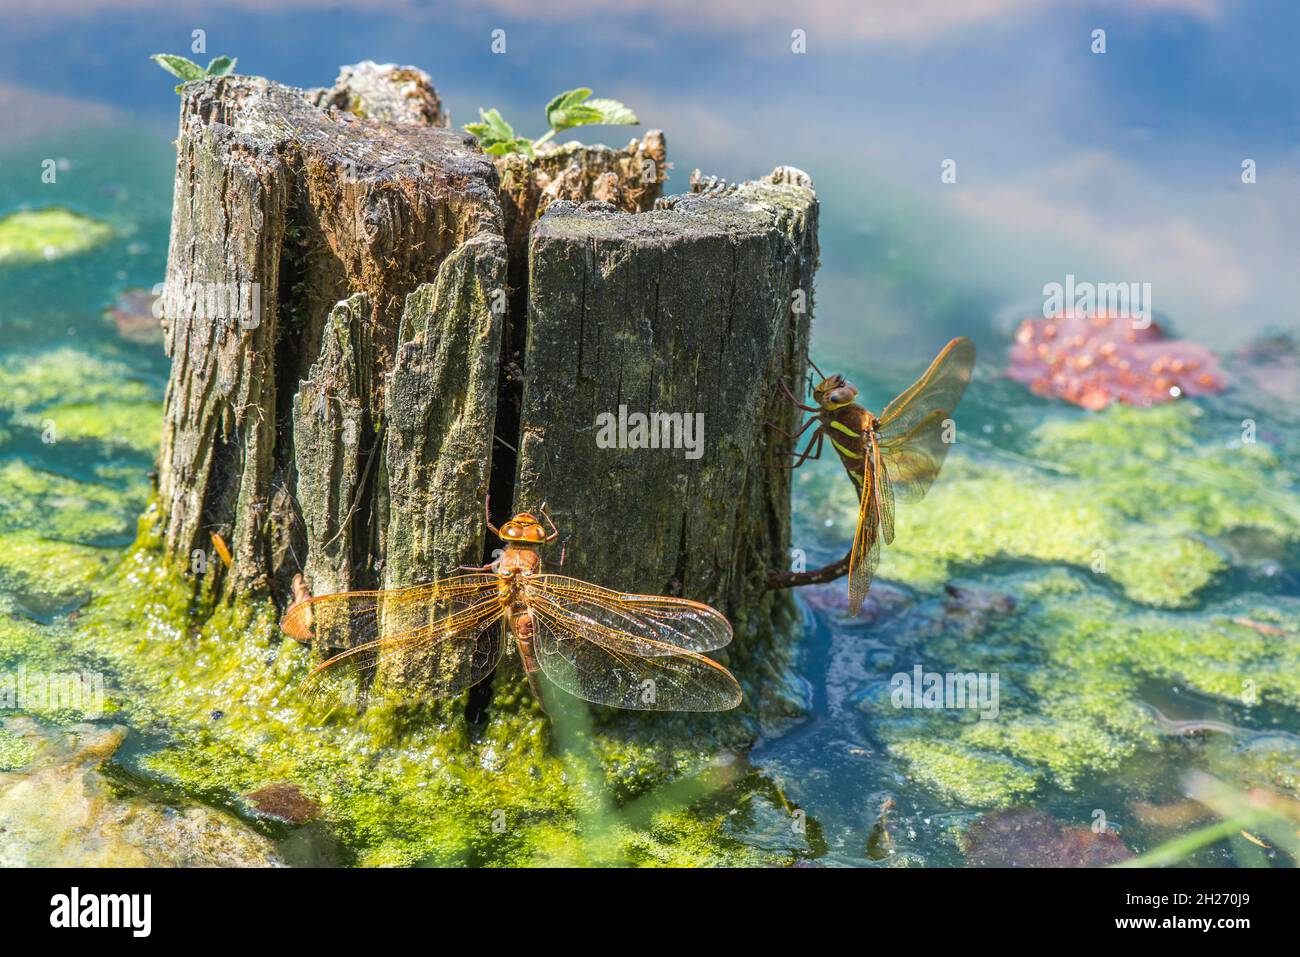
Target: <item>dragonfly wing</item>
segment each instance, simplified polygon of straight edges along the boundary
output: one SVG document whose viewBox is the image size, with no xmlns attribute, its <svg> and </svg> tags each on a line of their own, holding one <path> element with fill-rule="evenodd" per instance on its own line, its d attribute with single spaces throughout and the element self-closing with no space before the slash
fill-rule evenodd
<svg viewBox="0 0 1300 957">
<path fill-rule="evenodd" d="M 951 418 L 971 378 L 975 355 L 974 344 L 963 336 L 951 341 L 940 353 L 923 376 L 889 405 L 881 415 L 878 434 L 883 467 L 888 472 L 896 498 L 908 504 L 923 498 L 937 476 L 952 443 L 944 424 Z"/>
<path fill-rule="evenodd" d="M 860 492 L 860 505 L 854 540 L 850 555 L 849 584 L 849 606 L 851 615 L 858 614 L 870 588 L 880 555 L 879 513 L 877 508 L 876 475 L 873 457 L 864 456 L 863 482 Z"/>
<path fill-rule="evenodd" d="M 351 648 L 394 634 L 405 633 L 475 603 L 499 584 L 499 578 L 490 574 L 469 574 L 399 589 L 376 591 L 352 591 L 309 598 L 290 607 L 283 618 L 281 626 L 285 633 L 301 641 L 306 641 L 326 652 Z"/>
<path fill-rule="evenodd" d="M 636 653 L 645 656 L 674 653 L 679 650 L 702 652 L 718 649 L 728 644 L 733 635 L 730 623 L 719 611 L 705 604 L 681 598 L 615 592 L 582 580 L 560 575 L 541 575 L 528 580 L 526 587 L 530 603 L 543 603 L 552 608 L 553 612 L 576 620 L 594 634 L 615 631 L 636 644 Z"/>
<path fill-rule="evenodd" d="M 743 697 L 738 682 L 725 667 L 701 655 L 669 646 L 650 650 L 651 639 L 607 629 L 551 603 L 532 604 L 536 656 L 544 675 L 560 688 L 589 702 L 627 709 L 657 711 L 718 711 L 734 708 Z"/>
<path fill-rule="evenodd" d="M 880 416 L 882 434 L 886 433 L 889 426 L 895 424 L 904 431 L 909 427 L 911 418 L 920 417 L 936 408 L 953 411 L 970 381 L 975 358 L 975 346 L 967 337 L 959 337 L 950 341 L 936 357 L 924 374 L 887 406 Z"/>
<path fill-rule="evenodd" d="M 306 678 L 302 688 L 308 696 L 326 704 L 347 703 L 376 698 L 433 699 L 455 695 L 485 678 L 498 664 L 505 645 L 499 624 L 504 613 L 504 603 L 486 602 L 482 605 L 446 620 L 405 634 L 358 645 L 318 665 Z"/>
<path fill-rule="evenodd" d="M 878 519 L 880 535 L 885 545 L 892 544 L 895 536 L 895 527 L 894 510 L 895 498 L 891 476 L 883 464 L 881 449 L 873 434 L 868 432 L 868 441 L 865 445 L 871 453 L 875 480 L 873 484 L 874 506 Z"/>
<path fill-rule="evenodd" d="M 382 592 L 343 593 L 311 599 L 312 641 L 325 653 L 336 652 L 313 670 L 304 683 L 305 693 L 327 702 L 354 700 L 364 693 L 368 697 L 442 697 L 456 694 L 485 677 L 498 663 L 504 646 L 497 626 L 506 609 L 496 576 L 474 574 L 411 589 Z"/>
</svg>

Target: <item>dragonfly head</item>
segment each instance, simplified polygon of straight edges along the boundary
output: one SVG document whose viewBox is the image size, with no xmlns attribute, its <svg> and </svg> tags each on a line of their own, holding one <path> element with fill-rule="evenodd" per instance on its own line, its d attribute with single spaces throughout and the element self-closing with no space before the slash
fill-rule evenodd
<svg viewBox="0 0 1300 957">
<path fill-rule="evenodd" d="M 822 408 L 832 410 L 851 404 L 856 398 L 859 392 L 854 386 L 846 381 L 843 375 L 837 374 L 826 378 L 812 390 L 814 399 Z"/>
<path fill-rule="evenodd" d="M 500 527 L 499 536 L 502 540 L 509 543 L 513 542 L 539 544 L 547 541 L 547 531 L 535 515 L 525 512 L 520 512 Z"/>
</svg>

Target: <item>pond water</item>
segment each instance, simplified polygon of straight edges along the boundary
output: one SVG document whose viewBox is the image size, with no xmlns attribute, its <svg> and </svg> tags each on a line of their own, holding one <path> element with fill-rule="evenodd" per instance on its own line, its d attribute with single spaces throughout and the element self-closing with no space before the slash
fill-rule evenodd
<svg viewBox="0 0 1300 957">
<path fill-rule="evenodd" d="M 26 12 L 5 39 L 0 98 L 15 120 L 0 146 L 0 213 L 65 208 L 110 228 L 89 248 L 60 255 L 56 221 L 35 255 L 0 256 L 0 668 L 105 668 L 119 712 L 89 722 L 41 708 L 0 711 L 0 809 L 12 823 L 0 862 L 130 862 L 140 847 L 186 846 L 174 863 L 212 862 L 218 852 L 191 835 L 218 828 L 227 863 L 409 860 L 356 822 L 340 830 L 269 823 L 219 780 L 225 764 L 168 757 L 221 696 L 256 679 L 206 645 L 166 686 L 166 706 L 135 700 L 121 662 L 167 636 L 162 617 L 137 622 L 139 639 L 102 639 L 79 613 L 132 543 L 147 498 L 168 363 L 127 294 L 160 281 L 167 253 L 176 97 L 148 53 L 187 50 L 192 29 L 206 28 L 210 54 L 237 53 L 242 70 L 305 86 L 329 85 L 339 64 L 366 58 L 416 63 L 432 73 L 458 124 L 491 104 L 525 128 L 551 92 L 584 83 L 627 102 L 667 134 L 676 192 L 694 166 L 738 180 L 787 162 L 812 173 L 823 208 L 813 350 L 821 367 L 845 373 L 877 411 L 910 382 L 951 335 L 970 335 L 981 351 L 954 452 L 925 502 L 898 510 L 899 528 L 861 619 L 846 616 L 842 583 L 805 590 L 797 669 L 808 717 L 767 730 L 741 777 L 706 798 L 724 820 L 728 849 L 688 858 L 861 866 L 960 865 L 1002 853 L 1040 864 L 1071 846 L 1081 855 L 1150 851 L 1182 838 L 1169 861 L 1231 866 L 1295 864 L 1300 771 L 1300 430 L 1296 300 L 1300 165 L 1295 124 L 1300 88 L 1277 47 L 1299 14 L 1287 4 L 1082 4 L 1065 14 L 1034 4 L 941 25 L 914 22 L 903 4 L 882 4 L 877 18 L 809 13 L 800 25 L 759 4 L 727 21 L 662 3 L 581 24 L 578 12 L 542 26 L 504 7 L 331 11 L 305 22 L 299 7 L 120 4 L 101 14 Z M 1016 324 L 1042 311 L 1044 285 L 1070 276 L 1101 282 L 1151 282 L 1155 318 L 1172 333 L 1212 347 L 1224 362 L 1226 392 L 1145 409 L 1114 406 L 1098 414 L 1034 395 L 1004 374 Z M 810 567 L 839 557 L 852 537 L 853 491 L 829 455 L 795 473 L 795 544 Z M 921 672 L 998 676 L 996 711 L 895 707 L 891 680 Z M 996 826 L 1020 819 L 1042 838 L 1018 848 Z M 263 621 L 240 632 L 262 668 L 285 663 L 252 637 Z M 89 816 L 100 841 L 48 843 Z M 396 745 L 412 765 L 436 752 L 418 734 Z M 59 811 L 43 827 L 33 806 L 53 789 Z M 1239 822 L 1222 841 L 1199 837 L 1222 818 Z M 107 774 L 86 778 L 86 753 L 108 757 Z M 790 53 L 791 29 L 807 30 L 809 53 Z M 1107 53 L 1088 52 L 1095 26 L 1107 27 Z M 509 53 L 492 55 L 490 32 L 506 29 Z M 114 571 L 151 588 L 148 568 Z M 956 183 L 939 178 L 954 157 Z M 1241 182 L 1249 158 L 1259 178 Z"/>
</svg>

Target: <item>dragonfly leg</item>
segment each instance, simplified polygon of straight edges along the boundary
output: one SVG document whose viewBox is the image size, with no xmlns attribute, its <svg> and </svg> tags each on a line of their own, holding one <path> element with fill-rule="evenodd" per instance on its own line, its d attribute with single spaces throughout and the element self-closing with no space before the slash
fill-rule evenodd
<svg viewBox="0 0 1300 957">
<path fill-rule="evenodd" d="M 802 403 L 799 398 L 795 396 L 788 384 L 782 379 L 778 379 L 777 382 L 779 387 L 785 394 L 787 398 L 799 408 L 806 412 L 817 412 L 821 410 L 818 406 L 809 406 Z"/>
<path fill-rule="evenodd" d="M 770 421 L 766 421 L 765 425 L 789 439 L 794 440 L 798 439 L 810 427 L 821 420 L 817 417 L 809 417 L 799 429 L 793 432 L 786 431 L 778 425 Z"/>
<path fill-rule="evenodd" d="M 485 494 L 485 505 L 484 512 L 486 524 L 489 530 L 495 535 L 499 536 L 499 529 L 491 523 L 490 514 L 490 492 Z"/>
<path fill-rule="evenodd" d="M 802 572 L 784 571 L 773 571 L 768 573 L 767 584 L 770 589 L 776 589 L 826 583 L 837 579 L 848 573 L 851 561 L 851 550 L 842 559 L 817 569 Z"/>
<path fill-rule="evenodd" d="M 547 510 L 546 503 L 543 503 L 539 511 L 546 520 L 551 530 L 546 539 L 547 542 L 551 542 L 559 536 L 559 532 Z"/>
<path fill-rule="evenodd" d="M 819 430 L 812 437 L 803 451 L 797 454 L 792 451 L 783 453 L 794 457 L 793 461 L 787 464 L 777 464 L 766 466 L 770 468 L 790 470 L 797 468 L 806 461 L 819 459 L 824 446 L 824 432 Z"/>
<path fill-rule="evenodd" d="M 296 573 L 293 577 L 291 584 L 293 599 L 293 605 L 310 599 L 312 595 L 310 587 L 301 573 Z"/>
</svg>

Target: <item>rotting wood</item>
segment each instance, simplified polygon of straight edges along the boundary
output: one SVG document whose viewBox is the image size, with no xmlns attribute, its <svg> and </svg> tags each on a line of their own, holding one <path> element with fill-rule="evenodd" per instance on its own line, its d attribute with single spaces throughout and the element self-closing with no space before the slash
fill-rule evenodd
<svg viewBox="0 0 1300 957">
<path fill-rule="evenodd" d="M 463 377 L 423 409 L 430 421 L 456 429 L 455 453 L 478 462 L 479 479 L 442 487 L 439 508 L 402 500 L 393 513 L 385 470 L 390 456 L 384 444 L 404 439 L 384 426 L 388 378 L 399 363 L 399 349 L 458 356 L 468 347 L 490 354 L 479 372 L 495 382 L 502 316 L 483 309 L 505 284 L 497 171 L 468 134 L 409 123 L 385 123 L 313 106 L 299 90 L 254 77 L 225 77 L 186 84 L 183 95 L 170 253 L 163 307 L 167 350 L 174 360 L 166 400 L 159 483 L 167 549 L 183 566 L 213 531 L 229 541 L 235 562 L 222 585 L 222 593 L 287 592 L 292 575 L 305 565 L 322 578 L 316 588 L 373 586 L 389 579 L 382 566 L 387 537 L 406 534 L 405 509 L 427 516 L 410 526 L 430 554 L 478 557 L 484 539 L 482 526 L 460 518 L 474 513 L 485 493 L 496 392 L 466 392 Z M 446 299 L 447 309 L 414 320 L 407 300 L 426 286 L 460 290 Z M 442 516 L 447 524 L 430 527 L 429 514 Z M 432 559 L 418 570 L 429 575 L 438 565 Z M 413 331 L 402 339 L 403 316 Z"/>
</svg>

